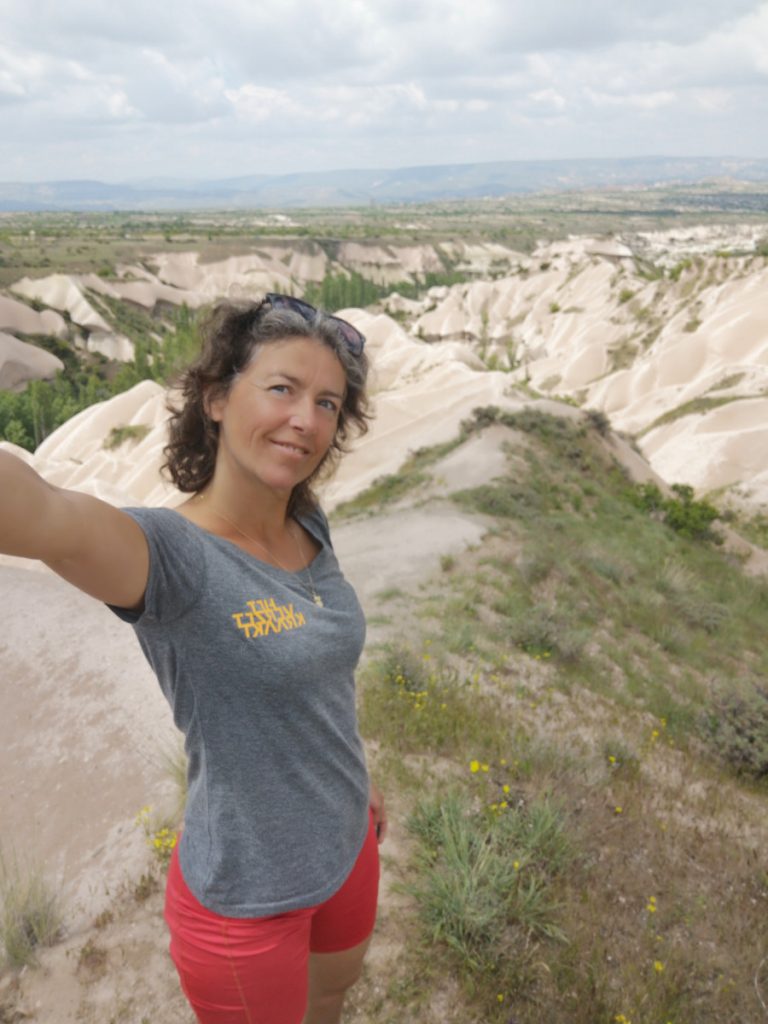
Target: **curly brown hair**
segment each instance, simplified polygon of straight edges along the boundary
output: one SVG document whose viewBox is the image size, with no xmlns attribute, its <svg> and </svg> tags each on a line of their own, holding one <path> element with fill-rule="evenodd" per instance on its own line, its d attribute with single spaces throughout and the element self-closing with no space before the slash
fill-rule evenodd
<svg viewBox="0 0 768 1024">
<path fill-rule="evenodd" d="M 290 309 L 274 309 L 262 302 L 235 302 L 228 300 L 217 302 L 200 325 L 201 351 L 197 359 L 181 373 L 176 386 L 181 400 L 179 405 L 169 402 L 169 442 L 164 449 L 165 461 L 163 468 L 178 489 L 185 493 L 199 493 L 211 480 L 217 459 L 219 426 L 208 414 L 207 407 L 211 400 L 226 394 L 236 378 L 248 365 L 257 347 L 289 338 L 312 338 L 329 347 L 339 359 L 346 375 L 346 391 L 340 411 L 336 433 L 328 452 L 311 476 L 294 487 L 288 506 L 288 513 L 306 512 L 318 504 L 310 486 L 321 472 L 328 471 L 346 449 L 345 444 L 353 432 L 359 436 L 367 431 L 370 416 L 365 388 L 369 364 L 365 352 L 353 355 L 330 316 L 318 310 L 312 322 Z"/>
</svg>

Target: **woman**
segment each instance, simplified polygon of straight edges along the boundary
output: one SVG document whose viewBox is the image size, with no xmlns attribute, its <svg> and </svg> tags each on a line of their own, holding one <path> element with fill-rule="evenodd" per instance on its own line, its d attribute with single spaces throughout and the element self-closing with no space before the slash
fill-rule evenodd
<svg viewBox="0 0 768 1024">
<path fill-rule="evenodd" d="M 352 428 L 366 429 L 364 338 L 352 325 L 291 297 L 270 294 L 260 304 L 219 304 L 206 324 L 201 355 L 182 377 L 183 405 L 172 415 L 166 466 L 178 488 L 192 496 L 176 509 L 117 509 L 85 495 L 50 486 L 19 460 L 0 452 L 0 551 L 40 559 L 76 586 L 109 605 L 133 626 L 184 735 L 189 764 L 189 792 L 183 832 L 170 867 L 165 900 L 172 953 L 186 995 L 202 1024 L 333 1024 L 339 1020 L 345 993 L 359 976 L 374 922 L 378 879 L 377 841 L 383 840 L 387 824 L 381 797 L 369 783 L 355 719 L 353 674 L 365 639 L 363 613 L 332 552 L 326 519 L 311 494 L 311 481 L 341 449 Z"/>
</svg>

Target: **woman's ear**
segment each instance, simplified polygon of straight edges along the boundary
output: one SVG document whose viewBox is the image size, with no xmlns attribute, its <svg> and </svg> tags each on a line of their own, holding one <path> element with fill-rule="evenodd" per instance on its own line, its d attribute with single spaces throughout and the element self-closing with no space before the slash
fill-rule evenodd
<svg viewBox="0 0 768 1024">
<path fill-rule="evenodd" d="M 227 392 L 211 387 L 206 393 L 203 398 L 203 408 L 207 417 L 214 422 L 220 422 L 223 417 L 224 408 L 226 404 Z"/>
</svg>

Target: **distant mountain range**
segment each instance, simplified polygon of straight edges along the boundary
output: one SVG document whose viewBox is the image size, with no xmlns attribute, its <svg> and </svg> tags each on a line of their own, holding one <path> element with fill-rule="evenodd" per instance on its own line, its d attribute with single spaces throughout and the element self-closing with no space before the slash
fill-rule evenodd
<svg viewBox="0 0 768 1024">
<path fill-rule="evenodd" d="M 254 175 L 218 180 L 188 181 L 161 178 L 112 184 L 87 179 L 30 183 L 0 182 L 0 211 L 78 211 L 228 209 L 272 209 L 389 204 L 489 198 L 546 191 L 685 185 L 710 181 L 768 183 L 768 159 L 649 157 L 645 158 L 518 161 L 381 169 L 343 170 L 275 175 Z"/>
</svg>

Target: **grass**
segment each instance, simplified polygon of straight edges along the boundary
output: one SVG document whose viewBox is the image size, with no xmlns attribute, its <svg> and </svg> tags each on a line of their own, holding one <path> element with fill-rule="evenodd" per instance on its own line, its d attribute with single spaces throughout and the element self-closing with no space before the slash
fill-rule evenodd
<svg viewBox="0 0 768 1024">
<path fill-rule="evenodd" d="M 430 478 L 427 470 L 461 443 L 461 437 L 441 445 L 416 450 L 406 460 L 398 472 L 377 478 L 367 489 L 349 501 L 341 503 L 334 509 L 333 520 L 340 520 L 380 509 L 396 502 L 414 490 L 428 482 Z"/>
<path fill-rule="evenodd" d="M 39 947 L 53 944 L 61 933 L 63 921 L 61 908 L 57 892 L 46 880 L 41 870 L 26 858 L 24 866 L 20 865 L 15 855 L 7 855 L 0 852 L 0 935 L 5 963 L 12 968 L 17 969 L 35 963 Z"/>
<path fill-rule="evenodd" d="M 410 857 L 399 868 L 410 905 L 398 928 L 405 952 L 393 968 L 389 997 L 408 1001 L 408 1011 L 430 1022 L 431 1005 L 440 993 L 451 993 L 441 1018 L 452 1024 L 466 1021 L 568 1024 L 747 1021 L 759 1016 L 754 980 L 768 944 L 768 879 L 757 854 L 766 842 L 764 756 L 766 731 L 764 684 L 768 666 L 764 637 L 768 584 L 744 575 L 737 561 L 703 536 L 685 536 L 637 500 L 635 488 L 613 457 L 610 433 L 597 424 L 526 413 L 513 417 L 482 410 L 463 435 L 499 419 L 525 434 L 507 477 L 455 496 L 463 507 L 496 516 L 496 528 L 475 551 L 464 553 L 413 608 L 411 644 L 382 649 L 370 659 L 361 680 L 360 727 L 376 748 L 376 774 L 409 808 Z"/>
<path fill-rule="evenodd" d="M 701 414 L 715 408 L 740 400 L 741 396 L 728 395 L 720 396 L 705 396 L 698 397 L 670 410 L 656 418 L 652 423 L 642 429 L 638 436 L 643 436 L 655 429 L 689 415 Z"/>
<path fill-rule="evenodd" d="M 513 961 L 516 948 L 524 946 L 531 936 L 564 940 L 556 919 L 558 908 L 549 891 L 549 878 L 559 873 L 568 857 L 568 845 L 561 814 L 545 801 L 525 808 L 512 808 L 505 799 L 494 804 L 490 815 L 475 807 L 466 793 L 457 791 L 419 801 L 408 822 L 409 831 L 419 840 L 416 855 L 421 864 L 415 881 L 406 887 L 418 907 L 427 942 L 444 944 L 454 955 L 459 970 L 500 973 L 506 960 Z"/>
<path fill-rule="evenodd" d="M 112 428 L 104 442 L 103 447 L 108 450 L 114 450 L 120 447 L 129 441 L 136 444 L 143 440 L 150 433 L 150 427 L 146 425 L 137 424 L 139 425 L 125 425 Z"/>
</svg>

